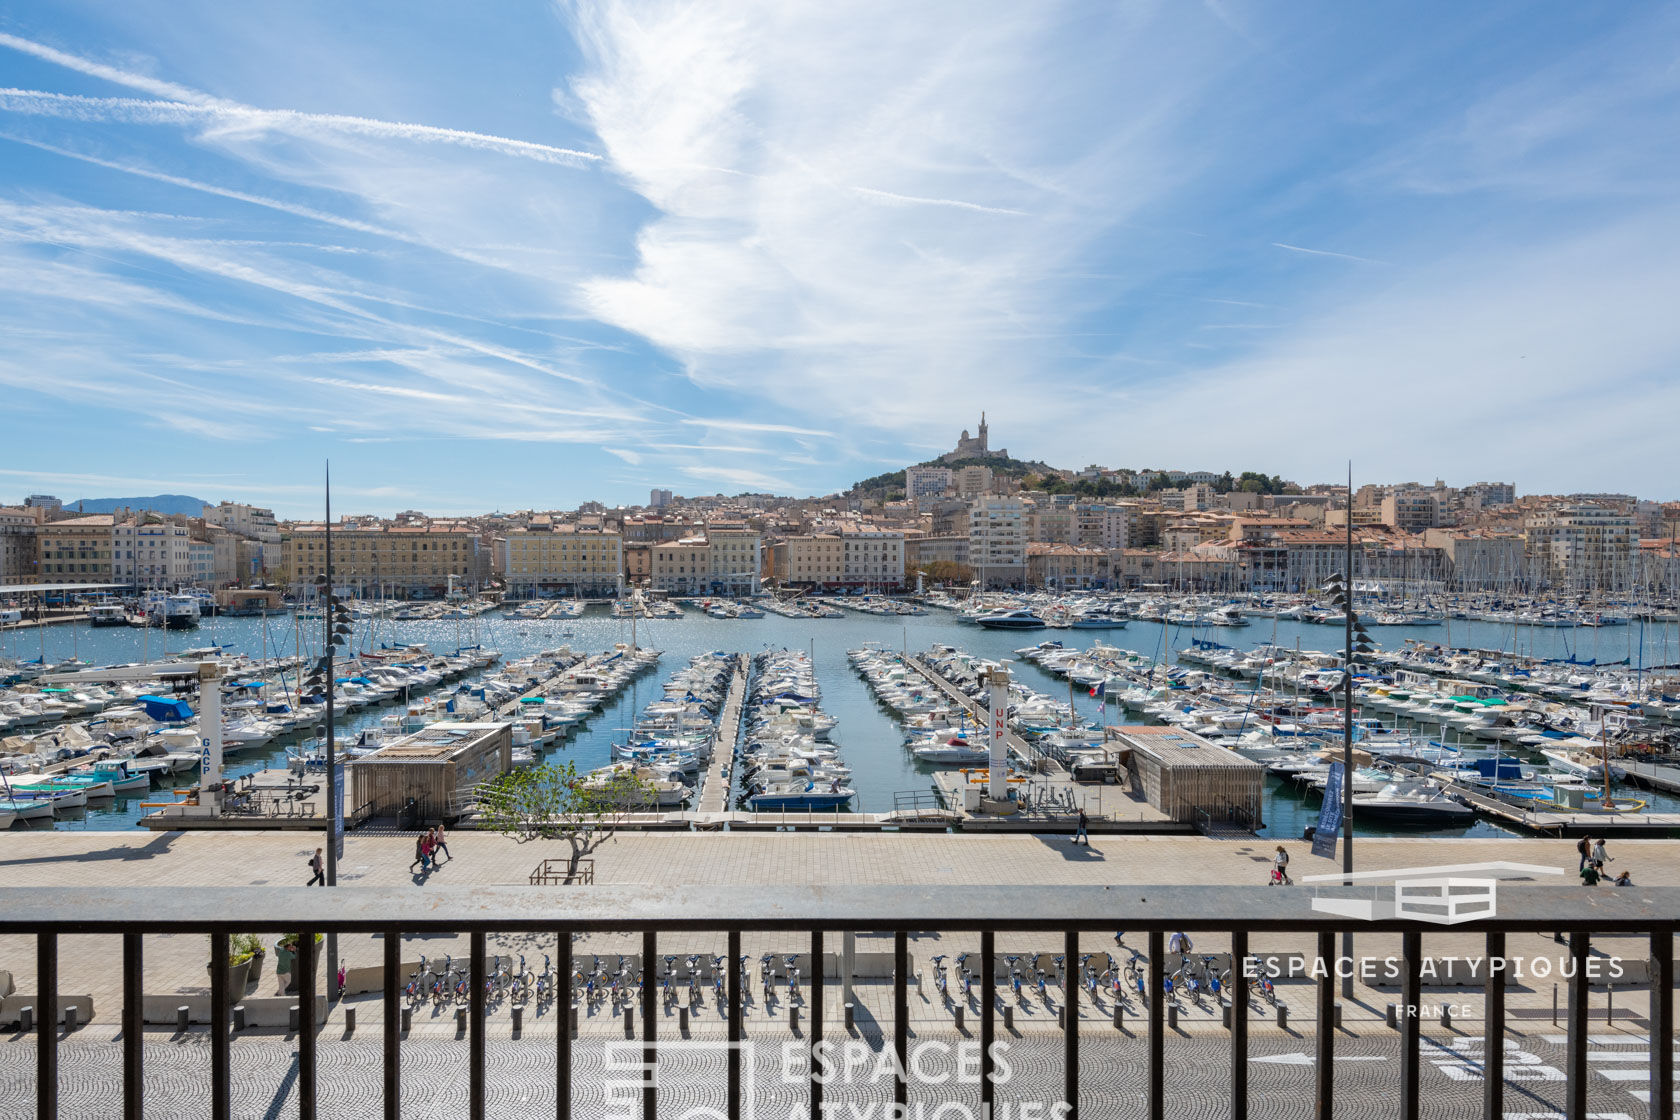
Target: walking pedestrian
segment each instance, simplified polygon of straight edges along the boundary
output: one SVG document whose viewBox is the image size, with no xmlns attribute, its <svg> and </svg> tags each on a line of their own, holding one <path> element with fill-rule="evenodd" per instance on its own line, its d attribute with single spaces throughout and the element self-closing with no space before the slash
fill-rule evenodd
<svg viewBox="0 0 1680 1120">
<path fill-rule="evenodd" d="M 323 853 L 323 849 L 318 847 L 310 860 L 309 865 L 313 872 L 313 876 L 306 885 L 325 885 Z"/>
<path fill-rule="evenodd" d="M 1088 826 L 1088 815 L 1082 806 L 1078 812 L 1076 831 L 1073 842 L 1078 843 L 1082 840 L 1089 847 Z"/>
<path fill-rule="evenodd" d="M 416 838 L 415 857 L 410 866 L 411 873 L 418 869 L 424 871 L 425 859 L 425 853 L 424 846 L 427 833 L 422 833 Z"/>
<path fill-rule="evenodd" d="M 1591 838 L 1584 836 L 1578 840 L 1577 847 L 1579 858 L 1578 871 L 1584 870 L 1587 862 L 1591 855 Z"/>
<path fill-rule="evenodd" d="M 435 868 L 435 835 L 433 831 L 428 829 L 422 838 L 422 872 L 429 872 Z"/>
<path fill-rule="evenodd" d="M 1612 861 L 1613 857 L 1608 857 L 1605 848 L 1605 840 L 1601 837 L 1594 841 L 1592 852 L 1592 860 L 1597 863 L 1602 871 L 1606 863 Z"/>
<path fill-rule="evenodd" d="M 1283 845 L 1277 845 L 1275 851 L 1274 860 L 1273 885 L 1293 885 L 1288 873 L 1289 856 Z"/>
<path fill-rule="evenodd" d="M 440 823 L 434 830 L 434 843 L 435 849 L 441 852 L 445 858 L 452 859 L 445 841 L 445 830 L 444 825 Z"/>
</svg>

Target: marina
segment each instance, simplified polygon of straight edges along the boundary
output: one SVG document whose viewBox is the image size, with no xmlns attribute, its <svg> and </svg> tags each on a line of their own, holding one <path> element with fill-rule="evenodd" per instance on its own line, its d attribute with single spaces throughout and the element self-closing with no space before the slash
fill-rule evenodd
<svg viewBox="0 0 1680 1120">
<path fill-rule="evenodd" d="M 1023 648 L 1023 634 L 968 625 L 931 597 L 920 614 L 850 611 L 814 622 L 766 609 L 764 619 L 719 617 L 695 606 L 668 605 L 663 617 L 619 617 L 605 604 L 561 611 L 479 610 L 405 620 L 377 604 L 357 621 L 389 648 L 340 686 L 339 740 L 347 755 L 437 718 L 468 715 L 475 704 L 514 724 L 516 759 L 567 758 L 585 772 L 604 767 L 647 700 L 633 676 L 607 697 L 589 681 L 550 682 L 557 663 L 541 663 L 543 650 L 576 649 L 575 657 L 607 657 L 628 646 L 632 626 L 674 658 L 779 646 L 816 652 L 812 681 L 822 691 L 822 712 L 844 725 L 846 786 L 856 792 L 845 809 L 806 809 L 808 821 L 823 813 L 833 826 L 875 826 L 925 815 L 960 816 L 960 792 L 947 757 L 974 769 L 979 752 L 961 736 L 984 725 L 985 709 L 931 666 L 930 655 L 1007 665 L 1018 686 L 1036 690 L 1035 731 L 1010 730 L 1016 777 L 1036 782 L 1044 804 L 1104 801 L 1103 817 L 1131 811 L 1140 823 L 1148 816 L 1110 786 L 1073 780 L 1061 755 L 1099 746 L 1103 728 L 1167 722 L 1226 745 L 1243 741 L 1262 762 L 1299 739 L 1340 746 L 1336 658 L 1311 652 L 1327 633 L 1315 623 L 1284 619 L 1218 630 L 1222 643 L 1202 638 L 1208 627 L 1130 617 L 1125 630 L 1042 629 L 1055 637 Z M 1372 663 L 1376 674 L 1458 682 L 1443 702 L 1489 675 L 1525 684 L 1502 692 L 1530 696 L 1539 714 L 1570 708 L 1568 674 L 1619 683 L 1628 668 L 1569 665 L 1570 628 L 1539 628 L 1538 650 L 1514 654 L 1510 627 L 1466 620 L 1452 624 L 1476 652 L 1448 656 L 1440 627 L 1386 628 Z M 1680 830 L 1673 776 L 1658 762 L 1618 762 L 1647 804 L 1643 815 L 1571 814 L 1482 794 L 1472 821 L 1432 821 L 1430 827 L 1461 836 L 1596 827 L 1611 833 Z M 1484 753 L 1506 741 L 1491 737 L 1502 724 L 1447 707 L 1397 712 L 1379 703 L 1418 705 L 1423 693 L 1364 679 L 1356 686 L 1362 749 Z M 903 664 L 946 712 L 958 731 L 911 723 L 881 704 L 852 661 L 852 650 L 922 650 Z M 687 807 L 671 806 L 657 826 L 750 827 L 754 812 L 738 798 L 740 772 L 726 747 L 685 783 L 700 787 Z M 157 659 L 166 631 L 91 626 L 54 626 L 25 639 L 53 660 L 72 656 L 89 665 L 139 659 L 145 644 Z M 229 777 L 290 769 L 296 755 L 319 755 L 318 719 L 306 704 L 286 714 L 292 727 L 269 741 L 229 747 Z M 74 790 L 57 801 L 56 828 L 131 828 L 147 813 L 141 802 L 193 781 L 190 773 L 156 775 L 150 796 L 121 791 L 73 806 Z M 308 633 L 308 619 L 224 617 L 201 620 L 199 635 L 212 627 L 225 656 L 291 650 L 284 638 Z M 1297 839 L 1317 818 L 1317 792 L 1289 776 L 1266 779 L 1258 835 Z M 401 649 L 462 650 L 457 684 L 424 683 L 428 655 L 443 669 L 449 658 L 429 653 L 405 664 Z M 70 748 L 93 715 L 47 717 L 3 734 L 29 741 L 63 723 Z M 267 688 L 245 690 L 257 701 L 295 678 L 291 660 L 270 658 Z M 1415 832 L 1420 824 L 1356 813 L 1356 830 Z M 43 702 L 25 679 L 9 692 L 55 714 L 66 704 Z M 500 653 L 499 666 L 479 665 L 473 647 Z M 1106 606 L 1146 612 L 1147 605 L 1110 596 Z M 12 819 L 15 828 L 44 826 L 32 797 L 33 817 Z M 1087 614 L 1102 600 L 1087 596 L 1070 604 Z M 47 765 L 65 770 L 90 763 L 64 759 Z M 1070 816 L 1063 811 L 1046 824 L 1063 828 Z M 404 701 L 399 673 L 411 678 Z M 1476 792 L 1460 783 L 1451 796 Z M 1652 715 L 1665 727 L 1666 707 Z"/>
</svg>

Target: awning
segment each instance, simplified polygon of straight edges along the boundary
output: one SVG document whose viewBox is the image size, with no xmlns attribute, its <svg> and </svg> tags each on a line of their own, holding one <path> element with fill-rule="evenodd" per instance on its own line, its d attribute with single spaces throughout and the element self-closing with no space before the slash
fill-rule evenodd
<svg viewBox="0 0 1680 1120">
<path fill-rule="evenodd" d="M 170 722 L 191 719 L 194 713 L 186 701 L 147 695 L 139 698 L 148 716 L 158 722 Z"/>
</svg>

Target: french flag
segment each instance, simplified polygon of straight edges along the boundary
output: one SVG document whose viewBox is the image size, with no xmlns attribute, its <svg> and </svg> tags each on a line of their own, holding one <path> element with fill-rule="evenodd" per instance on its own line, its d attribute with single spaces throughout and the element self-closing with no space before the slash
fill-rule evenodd
<svg viewBox="0 0 1680 1120">
<path fill-rule="evenodd" d="M 1106 686 L 1106 679 L 1089 690 L 1089 695 L 1094 698 L 1100 698 L 1105 696 Z"/>
</svg>

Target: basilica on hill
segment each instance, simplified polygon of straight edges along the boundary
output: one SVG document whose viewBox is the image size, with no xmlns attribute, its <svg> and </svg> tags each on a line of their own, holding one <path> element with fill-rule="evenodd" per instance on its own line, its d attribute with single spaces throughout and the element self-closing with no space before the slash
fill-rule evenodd
<svg viewBox="0 0 1680 1120">
<path fill-rule="evenodd" d="M 988 443 L 988 425 L 983 411 L 979 424 L 977 436 L 971 437 L 967 429 L 963 430 L 954 450 L 941 455 L 939 461 L 946 462 L 980 458 L 1009 458 L 1008 449 L 990 450 Z"/>
</svg>

